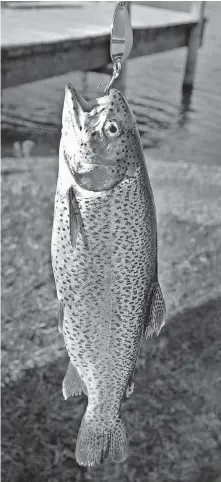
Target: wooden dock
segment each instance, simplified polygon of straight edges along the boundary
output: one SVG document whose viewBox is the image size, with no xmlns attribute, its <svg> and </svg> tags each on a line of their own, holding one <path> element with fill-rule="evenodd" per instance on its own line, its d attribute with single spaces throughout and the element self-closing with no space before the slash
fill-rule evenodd
<svg viewBox="0 0 221 482">
<path fill-rule="evenodd" d="M 2 88 L 8 87 L 52 77 L 76 70 L 91 71 L 104 68 L 110 61 L 109 47 L 110 43 L 110 27 L 116 2 L 76 2 L 71 3 L 65 2 L 51 2 L 28 2 L 10 2 L 2 3 L 2 40 L 1 44 L 2 66 Z M 197 31 L 197 44 L 195 50 L 200 46 L 205 20 L 202 15 L 199 23 L 199 12 L 190 12 L 172 11 L 165 8 L 157 8 L 146 5 L 153 2 L 131 2 L 131 19 L 134 36 L 134 43 L 130 58 L 148 55 L 183 47 L 190 47 L 190 41 L 192 33 Z M 184 2 L 174 2 L 176 5 Z M 165 2 L 154 2 L 160 4 Z M 185 2 L 190 4 L 194 2 Z"/>
</svg>

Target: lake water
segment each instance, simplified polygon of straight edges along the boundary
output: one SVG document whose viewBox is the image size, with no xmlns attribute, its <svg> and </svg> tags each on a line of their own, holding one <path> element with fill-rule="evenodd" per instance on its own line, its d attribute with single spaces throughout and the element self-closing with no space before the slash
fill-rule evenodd
<svg viewBox="0 0 221 482">
<path fill-rule="evenodd" d="M 190 107 L 183 103 L 181 99 L 181 90 L 186 54 L 186 49 L 178 49 L 170 52 L 128 61 L 128 75 L 126 96 L 130 103 L 136 116 L 143 144 L 152 157 L 169 160 L 213 164 L 221 164 L 221 30 L 220 26 L 221 12 L 221 2 L 217 2 L 207 2 L 206 9 L 206 15 L 209 21 L 206 27 L 204 38 L 204 44 L 199 53 L 195 84 Z M 13 144 L 17 141 L 30 139 L 36 142 L 32 155 L 51 155 L 57 152 L 59 143 L 61 114 L 65 84 L 70 81 L 82 92 L 89 97 L 96 96 L 96 88 L 102 78 L 106 82 L 107 77 L 96 74 L 86 74 L 73 72 L 68 75 L 3 90 L 2 101 L 2 156 L 14 155 Z"/>
</svg>

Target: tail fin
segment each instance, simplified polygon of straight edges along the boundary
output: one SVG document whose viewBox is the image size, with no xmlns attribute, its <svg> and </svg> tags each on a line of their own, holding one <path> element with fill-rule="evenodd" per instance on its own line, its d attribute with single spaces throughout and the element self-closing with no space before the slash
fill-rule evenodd
<svg viewBox="0 0 221 482">
<path fill-rule="evenodd" d="M 87 421 L 84 415 L 79 431 L 76 447 L 76 452 L 75 452 L 77 463 L 84 466 L 92 466 L 96 464 L 99 464 L 105 460 L 110 460 L 114 462 L 123 462 L 127 457 L 128 450 L 125 424 L 120 414 L 116 421 L 111 428 L 102 428 L 98 426 L 95 427 L 91 420 Z"/>
</svg>

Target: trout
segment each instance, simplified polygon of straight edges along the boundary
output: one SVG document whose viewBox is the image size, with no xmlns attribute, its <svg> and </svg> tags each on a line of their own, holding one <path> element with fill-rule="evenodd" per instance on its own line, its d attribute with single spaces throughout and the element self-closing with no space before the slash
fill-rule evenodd
<svg viewBox="0 0 221 482">
<path fill-rule="evenodd" d="M 88 103 L 70 84 L 66 87 L 62 119 L 62 130 L 59 154 L 59 169 L 55 202 L 52 238 L 52 262 L 59 304 L 59 330 L 63 335 L 70 361 L 63 383 L 63 394 L 65 399 L 83 392 L 88 396 L 88 405 L 80 426 L 76 446 L 76 459 L 79 465 L 90 466 L 109 459 L 114 462 L 125 461 L 128 452 L 126 429 L 121 413 L 122 401 L 133 392 L 133 375 L 143 336 L 148 337 L 159 333 L 165 319 L 165 305 L 158 279 L 157 252 L 157 230 L 155 204 L 139 135 L 134 116 L 122 93 L 112 88 L 108 94 Z"/>
</svg>

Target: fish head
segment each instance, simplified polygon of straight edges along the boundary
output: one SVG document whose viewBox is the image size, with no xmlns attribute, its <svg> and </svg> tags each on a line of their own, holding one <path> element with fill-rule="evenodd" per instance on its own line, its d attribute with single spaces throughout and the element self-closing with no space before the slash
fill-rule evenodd
<svg viewBox="0 0 221 482">
<path fill-rule="evenodd" d="M 62 143 L 64 151 L 64 157 L 74 178 L 78 186 L 91 191 L 100 191 L 112 189 L 116 185 L 120 183 L 127 175 L 131 175 L 135 173 L 136 152 L 134 141 L 134 134 L 136 130 L 135 121 L 133 114 L 127 102 L 120 91 L 111 88 L 109 94 L 88 102 L 69 84 L 66 88 L 62 121 Z"/>
</svg>

